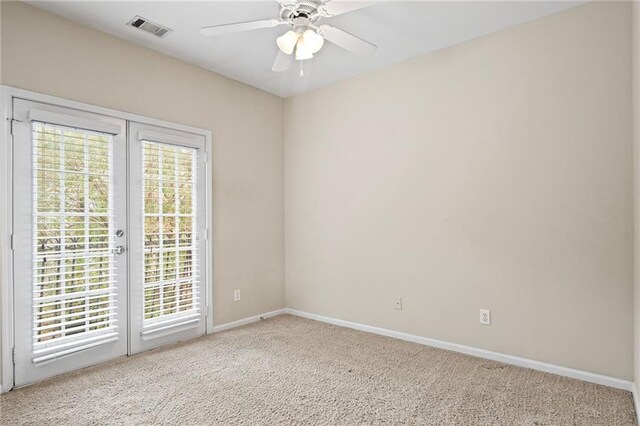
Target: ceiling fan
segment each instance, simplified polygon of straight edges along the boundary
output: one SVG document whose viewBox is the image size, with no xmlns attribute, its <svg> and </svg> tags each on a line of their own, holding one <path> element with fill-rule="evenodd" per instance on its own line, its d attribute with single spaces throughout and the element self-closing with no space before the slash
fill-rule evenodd
<svg viewBox="0 0 640 426">
<path fill-rule="evenodd" d="M 280 7 L 279 18 L 219 25 L 201 28 L 201 33 L 208 37 L 213 37 L 240 32 L 276 27 L 282 25 L 292 28 L 275 41 L 280 49 L 271 69 L 275 72 L 285 71 L 290 67 L 293 60 L 303 61 L 309 59 L 322 48 L 325 40 L 330 42 L 350 52 L 361 55 L 373 52 L 377 46 L 362 39 L 337 28 L 326 24 L 318 24 L 321 19 L 328 18 L 346 13 L 372 5 L 376 1 L 332 0 L 278 0 Z"/>
</svg>

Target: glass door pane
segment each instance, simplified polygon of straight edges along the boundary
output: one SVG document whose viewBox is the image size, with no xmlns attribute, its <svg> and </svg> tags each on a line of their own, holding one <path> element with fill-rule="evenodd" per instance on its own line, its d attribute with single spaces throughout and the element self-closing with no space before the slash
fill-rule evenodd
<svg viewBox="0 0 640 426">
<path fill-rule="evenodd" d="M 198 277 L 196 234 L 194 218 L 197 214 L 196 196 L 197 182 L 197 149 L 146 141 L 142 141 L 143 159 L 143 168 L 144 250 L 144 319 L 145 325 L 175 317 L 186 316 L 198 313 L 198 289 L 194 282 Z"/>
</svg>

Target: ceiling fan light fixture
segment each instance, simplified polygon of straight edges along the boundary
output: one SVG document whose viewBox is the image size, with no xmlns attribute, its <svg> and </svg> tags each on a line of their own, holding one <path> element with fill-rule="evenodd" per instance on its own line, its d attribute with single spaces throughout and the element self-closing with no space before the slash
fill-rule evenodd
<svg viewBox="0 0 640 426">
<path fill-rule="evenodd" d="M 277 38 L 277 44 L 280 50 L 284 53 L 288 55 L 292 54 L 297 43 L 299 39 L 299 35 L 295 32 L 290 30 L 283 35 Z"/>
<path fill-rule="evenodd" d="M 375 0 L 278 0 L 280 11 L 277 17 L 243 22 L 238 22 L 204 27 L 199 30 L 204 36 L 214 38 L 224 35 L 278 27 L 279 26 L 288 26 L 286 33 L 280 35 L 277 39 L 278 52 L 271 68 L 275 72 L 281 72 L 287 70 L 295 60 L 301 61 L 311 59 L 323 48 L 325 40 L 334 45 L 354 54 L 364 54 L 371 53 L 375 50 L 376 46 L 356 36 L 332 26 L 320 22 L 320 20 L 354 11 L 373 4 Z M 139 18 L 135 23 L 143 22 Z"/>
<path fill-rule="evenodd" d="M 303 39 L 305 44 L 309 49 L 313 53 L 317 53 L 323 46 L 324 42 L 324 38 L 313 30 L 308 28 L 303 34 Z"/>
<path fill-rule="evenodd" d="M 300 38 L 296 44 L 295 59 L 300 61 L 309 59 L 313 58 L 313 53 L 310 48 L 304 40 L 303 38 Z"/>
</svg>

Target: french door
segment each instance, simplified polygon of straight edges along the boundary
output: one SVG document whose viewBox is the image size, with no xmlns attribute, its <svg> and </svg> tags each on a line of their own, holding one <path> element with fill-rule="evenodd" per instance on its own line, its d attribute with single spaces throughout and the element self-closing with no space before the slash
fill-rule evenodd
<svg viewBox="0 0 640 426">
<path fill-rule="evenodd" d="M 205 227 L 204 140 L 202 136 L 134 123 L 112 117 L 46 104 L 17 99 L 13 103 L 14 203 L 13 217 L 15 386 L 22 385 L 121 356 L 204 334 L 205 330 L 204 287 L 204 231 Z"/>
<path fill-rule="evenodd" d="M 124 235 L 118 238 L 118 230 L 126 231 L 126 123 L 122 120 L 15 99 L 14 105 L 14 284 L 15 330 L 15 384 L 21 385 L 60 373 L 110 359 L 127 353 L 127 336 L 123 332 L 127 323 L 127 256 L 119 255 L 119 247 L 125 247 Z"/>
<path fill-rule="evenodd" d="M 172 342 L 204 334 L 205 328 L 202 278 L 205 264 L 205 228 L 204 141 L 203 137 L 162 128 L 134 123 L 129 123 L 131 224 L 130 275 L 131 279 L 130 314 L 131 353 L 135 353 Z"/>
</svg>

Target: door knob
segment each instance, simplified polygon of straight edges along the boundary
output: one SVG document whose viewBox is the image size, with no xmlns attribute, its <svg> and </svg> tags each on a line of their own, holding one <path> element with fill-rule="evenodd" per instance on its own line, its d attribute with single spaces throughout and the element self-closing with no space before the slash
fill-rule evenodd
<svg viewBox="0 0 640 426">
<path fill-rule="evenodd" d="M 126 250 L 124 246 L 119 245 L 114 248 L 112 252 L 116 255 L 122 255 Z"/>
</svg>

